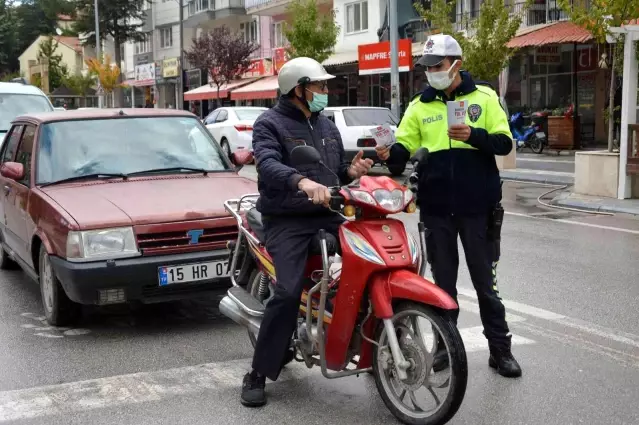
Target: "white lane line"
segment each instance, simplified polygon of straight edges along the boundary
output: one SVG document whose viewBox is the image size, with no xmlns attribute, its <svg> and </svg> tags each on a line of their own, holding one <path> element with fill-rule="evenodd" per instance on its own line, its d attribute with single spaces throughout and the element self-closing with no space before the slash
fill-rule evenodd
<svg viewBox="0 0 639 425">
<path fill-rule="evenodd" d="M 480 315 L 479 305 L 477 303 L 473 302 L 463 299 L 458 299 L 458 304 L 461 310 L 471 312 Z M 507 310 L 506 315 L 507 322 L 510 323 L 522 322 L 526 320 L 524 317 L 512 314 Z"/>
<path fill-rule="evenodd" d="M 616 227 L 587 223 L 570 220 L 562 219 L 555 219 L 543 217 L 536 216 L 532 216 L 528 214 L 506 211 L 505 214 L 514 216 L 530 218 L 531 219 L 548 221 L 576 225 L 600 229 L 621 232 L 631 234 L 635 234 L 639 235 L 639 230 L 635 230 Z"/>
<path fill-rule="evenodd" d="M 583 332 L 637 348 L 639 348 L 639 336 L 629 333 L 604 327 L 578 319 L 573 318 L 529 305 L 513 301 L 506 300 L 502 300 L 505 307 L 522 314 L 557 323 L 577 330 Z M 476 292 L 472 289 L 462 288 L 457 287 L 458 293 L 463 296 L 477 300 Z"/>
<path fill-rule="evenodd" d="M 149 372 L 144 372 L 12 391 L 0 392 L 0 422 L 30 419 L 37 417 L 68 414 L 102 408 L 151 402 L 192 394 L 240 388 L 243 375 L 249 370 L 251 359 L 235 360 Z M 460 328 L 467 352 L 480 352 L 488 349 L 487 341 L 482 333 L 483 327 Z M 319 368 L 308 369 L 305 365 L 298 363 L 291 363 L 283 370 L 278 381 L 297 380 L 314 376 L 321 377 Z M 518 336 L 513 336 L 512 345 L 534 344 L 536 341 Z"/>
</svg>

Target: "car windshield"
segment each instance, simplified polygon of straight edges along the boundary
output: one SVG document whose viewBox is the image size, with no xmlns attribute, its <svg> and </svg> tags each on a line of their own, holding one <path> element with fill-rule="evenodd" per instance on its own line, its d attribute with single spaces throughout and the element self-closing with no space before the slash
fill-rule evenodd
<svg viewBox="0 0 639 425">
<path fill-rule="evenodd" d="M 43 126 L 40 137 L 37 170 L 37 184 L 53 183 L 62 180 L 97 174 L 123 174 L 151 172 L 166 168 L 202 169 L 213 172 L 229 170 L 227 163 L 223 160 L 221 150 L 212 137 L 194 117 L 137 117 L 129 118 L 76 120 L 49 123 Z"/>
<path fill-rule="evenodd" d="M 239 120 L 254 121 L 265 111 L 268 109 L 235 109 L 235 113 L 237 114 Z"/>
<path fill-rule="evenodd" d="M 390 110 L 383 108 L 350 108 L 343 110 L 344 119 L 347 126 L 376 126 L 386 124 L 393 125 L 397 125 L 398 119 L 392 114 Z"/>
<path fill-rule="evenodd" d="M 6 132 L 11 126 L 11 122 L 18 116 L 29 113 L 48 112 L 53 111 L 53 107 L 45 96 L 41 95 L 15 94 L 9 93 L 0 93 L 0 131 Z"/>
</svg>

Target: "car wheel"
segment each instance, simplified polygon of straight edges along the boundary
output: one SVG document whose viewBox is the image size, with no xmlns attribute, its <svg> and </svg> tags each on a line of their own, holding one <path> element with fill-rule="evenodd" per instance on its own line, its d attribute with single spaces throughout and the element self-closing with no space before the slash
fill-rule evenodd
<svg viewBox="0 0 639 425">
<path fill-rule="evenodd" d="M 39 262 L 40 268 L 39 279 L 42 301 L 46 319 L 49 324 L 55 326 L 62 326 L 73 323 L 80 315 L 81 311 L 81 306 L 69 299 L 56 276 L 52 267 L 49 256 L 43 245 L 40 250 Z"/>
<path fill-rule="evenodd" d="M 18 268 L 18 264 L 12 259 L 10 257 L 6 250 L 5 250 L 3 246 L 0 245 L 0 269 L 5 270 L 9 270 Z"/>
<path fill-rule="evenodd" d="M 224 152 L 228 158 L 232 161 L 230 146 L 227 140 L 226 139 L 222 139 L 221 144 L 221 146 Z"/>
<path fill-rule="evenodd" d="M 404 173 L 406 166 L 405 164 L 401 165 L 388 165 L 389 172 L 390 172 L 392 176 L 400 176 Z"/>
</svg>

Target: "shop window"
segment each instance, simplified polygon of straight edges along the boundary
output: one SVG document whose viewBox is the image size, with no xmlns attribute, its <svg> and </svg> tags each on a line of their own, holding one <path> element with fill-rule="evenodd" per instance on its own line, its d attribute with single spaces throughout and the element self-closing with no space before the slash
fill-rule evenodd
<svg viewBox="0 0 639 425">
<path fill-rule="evenodd" d="M 530 93 L 531 105 L 533 109 L 541 109 L 547 107 L 546 98 L 546 76 L 542 77 L 535 77 L 531 78 Z"/>
<path fill-rule="evenodd" d="M 567 74 L 563 75 L 552 75 L 548 77 L 548 106 L 555 108 L 567 108 L 572 102 L 572 74 Z"/>
<path fill-rule="evenodd" d="M 548 74 L 563 73 L 568 73 L 572 72 L 572 51 L 562 51 L 561 54 L 561 62 L 557 64 L 548 64 Z"/>
<path fill-rule="evenodd" d="M 173 46 L 172 27 L 167 27 L 169 28 L 162 28 L 159 30 L 160 34 L 160 47 L 163 48 L 169 48 Z"/>
<path fill-rule="evenodd" d="M 368 30 L 368 2 L 366 1 L 359 2 L 353 3 L 346 5 L 346 33 L 353 33 Z"/>
</svg>

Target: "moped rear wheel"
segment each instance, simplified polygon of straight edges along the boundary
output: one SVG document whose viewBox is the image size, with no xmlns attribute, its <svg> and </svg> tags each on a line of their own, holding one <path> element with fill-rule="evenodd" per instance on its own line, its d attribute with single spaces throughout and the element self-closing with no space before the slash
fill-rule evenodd
<svg viewBox="0 0 639 425">
<path fill-rule="evenodd" d="M 373 353 L 373 373 L 378 390 L 387 408 L 403 423 L 413 425 L 439 425 L 447 423 L 457 412 L 465 396 L 468 374 L 467 359 L 462 339 L 452 320 L 425 305 L 409 302 L 397 306 L 392 321 L 403 356 L 411 364 L 407 371 L 407 379 L 402 380 L 397 376 L 385 328 L 381 322 L 376 333 L 376 340 L 378 344 Z M 449 361 L 449 367 L 437 373 L 433 371 L 434 354 L 441 349 L 442 342 L 445 346 Z"/>
</svg>

